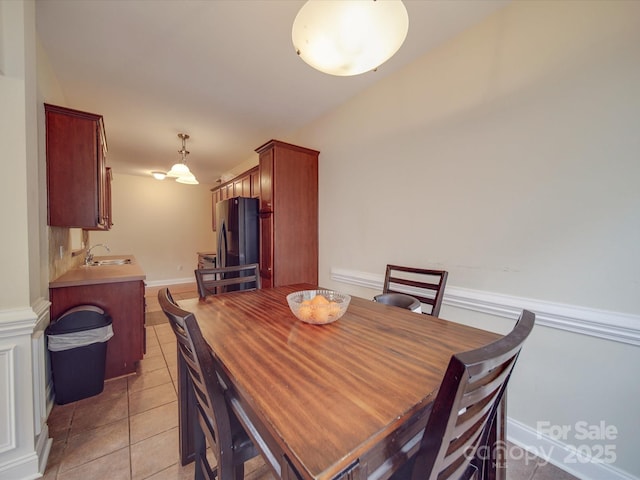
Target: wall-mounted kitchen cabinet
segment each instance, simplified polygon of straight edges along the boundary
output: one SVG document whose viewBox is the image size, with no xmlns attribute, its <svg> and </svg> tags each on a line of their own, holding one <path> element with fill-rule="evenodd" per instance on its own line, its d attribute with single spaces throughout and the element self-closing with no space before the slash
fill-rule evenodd
<svg viewBox="0 0 640 480">
<path fill-rule="evenodd" d="M 102 116 L 52 105 L 45 104 L 48 207 L 48 225 L 99 230 L 109 230 L 111 223 L 110 173 L 106 165 L 107 144 L 103 120 Z"/>
<path fill-rule="evenodd" d="M 253 198 L 259 197 L 259 169 L 257 166 L 218 186 L 212 189 L 212 229 L 216 231 L 216 226 L 215 209 L 216 203 L 222 200 L 239 196 Z"/>
<path fill-rule="evenodd" d="M 297 283 L 318 284 L 318 151 L 285 143 L 276 140 L 272 140 L 255 150 L 259 154 L 260 216 L 260 270 L 262 287 L 266 288 Z"/>
</svg>

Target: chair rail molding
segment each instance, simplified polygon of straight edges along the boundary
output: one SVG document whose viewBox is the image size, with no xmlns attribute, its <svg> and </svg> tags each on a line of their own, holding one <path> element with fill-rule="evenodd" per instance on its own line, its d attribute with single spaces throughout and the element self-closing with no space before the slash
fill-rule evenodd
<svg viewBox="0 0 640 480">
<path fill-rule="evenodd" d="M 636 315 L 544 301 L 458 287 L 447 285 L 444 296 L 443 304 L 468 310 L 516 320 L 523 308 L 533 311 L 536 315 L 536 323 L 540 325 L 632 345 L 640 346 L 640 315 Z M 331 279 L 338 282 L 382 291 L 384 276 L 382 275 L 343 269 L 331 268 Z M 409 287 L 405 293 L 412 295 Z"/>
</svg>

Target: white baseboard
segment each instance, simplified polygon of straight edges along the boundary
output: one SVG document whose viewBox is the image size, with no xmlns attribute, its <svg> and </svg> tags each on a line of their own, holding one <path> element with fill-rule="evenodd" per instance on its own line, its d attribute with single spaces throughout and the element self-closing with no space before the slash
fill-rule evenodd
<svg viewBox="0 0 640 480">
<path fill-rule="evenodd" d="M 34 451 L 26 455 L 12 459 L 3 463 L 0 463 L 0 478 L 3 479 L 29 480 L 39 478 L 41 478 L 41 473 L 39 473 L 39 461 L 38 457 Z"/>
<path fill-rule="evenodd" d="M 536 324 L 622 343 L 640 346 L 640 315 L 636 315 L 544 301 L 458 287 L 447 284 L 442 304 L 515 320 L 523 309 L 532 310 L 536 315 Z M 343 269 L 331 269 L 331 279 L 343 283 L 382 291 L 384 276 Z M 407 288 L 406 293 L 411 294 L 411 289 Z"/>
<path fill-rule="evenodd" d="M 147 281 L 146 284 L 147 287 L 161 287 L 165 286 L 182 284 L 195 283 L 195 276 L 188 277 L 175 279 L 170 279 L 151 281 Z"/>
<path fill-rule="evenodd" d="M 53 441 L 53 439 L 49 438 L 49 434 L 48 425 L 45 423 L 43 426 L 42 430 L 36 441 L 36 454 L 39 460 L 39 465 L 38 469 L 41 474 L 44 474 L 51 449 Z"/>
<path fill-rule="evenodd" d="M 514 444 L 580 479 L 589 480 L 640 480 L 626 472 L 617 469 L 605 461 L 605 457 L 597 459 L 577 453 L 575 449 L 566 444 L 539 432 L 534 429 L 508 417 L 507 426 L 507 439 Z M 598 450 L 596 454 L 602 453 Z"/>
</svg>

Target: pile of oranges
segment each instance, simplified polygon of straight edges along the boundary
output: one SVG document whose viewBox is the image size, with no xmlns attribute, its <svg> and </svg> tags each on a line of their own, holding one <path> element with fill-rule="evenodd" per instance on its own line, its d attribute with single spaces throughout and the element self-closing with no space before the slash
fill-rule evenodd
<svg viewBox="0 0 640 480">
<path fill-rule="evenodd" d="M 311 300 L 303 300 L 298 310 L 298 314 L 299 318 L 306 321 L 311 320 L 317 323 L 327 323 L 334 317 L 339 314 L 341 309 L 339 304 L 334 301 L 330 301 L 322 295 L 315 295 Z"/>
</svg>

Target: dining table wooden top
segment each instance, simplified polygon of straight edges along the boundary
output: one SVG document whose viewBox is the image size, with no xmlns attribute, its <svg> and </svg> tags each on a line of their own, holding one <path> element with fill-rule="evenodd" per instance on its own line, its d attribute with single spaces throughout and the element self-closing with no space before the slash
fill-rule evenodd
<svg viewBox="0 0 640 480">
<path fill-rule="evenodd" d="M 298 320 L 289 309 L 285 296 L 295 291 L 318 288 L 312 285 L 301 284 L 290 286 L 210 296 L 203 300 L 193 299 L 177 301 L 182 308 L 195 314 L 203 334 L 232 384 L 240 403 L 248 410 L 255 427 L 275 443 L 276 448 L 303 478 L 316 479 L 337 478 L 356 465 L 360 470 L 358 477 L 367 477 L 384 461 L 395 433 L 420 412 L 429 408 L 437 392 L 452 354 L 477 348 L 495 341 L 500 335 L 438 318 L 352 296 L 347 312 L 336 322 L 325 325 L 311 325 Z"/>
</svg>

